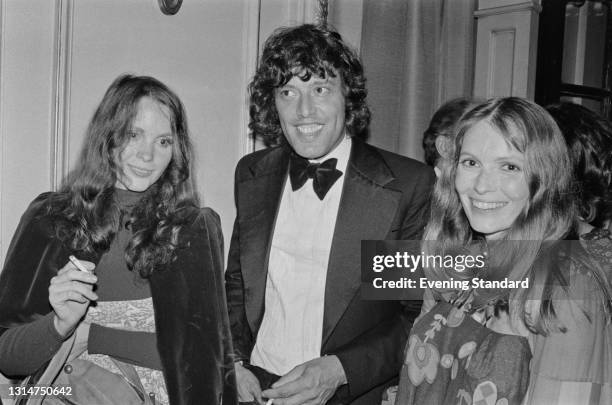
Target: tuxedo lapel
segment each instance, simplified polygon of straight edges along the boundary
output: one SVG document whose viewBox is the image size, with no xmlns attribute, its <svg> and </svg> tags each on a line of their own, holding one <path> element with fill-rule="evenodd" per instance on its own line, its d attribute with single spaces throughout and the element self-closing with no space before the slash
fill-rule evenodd
<svg viewBox="0 0 612 405">
<path fill-rule="evenodd" d="M 269 254 L 275 220 L 283 187 L 287 174 L 289 153 L 285 147 L 278 147 L 253 164 L 250 168 L 252 177 L 244 181 L 240 186 L 239 202 L 241 215 L 240 226 L 241 262 L 244 286 L 246 315 L 252 331 L 256 334 L 263 316 L 266 280 Z"/>
<path fill-rule="evenodd" d="M 334 232 L 328 267 L 326 282 L 322 348 L 330 336 L 336 325 L 359 289 L 361 277 L 360 263 L 361 259 L 360 249 L 361 240 L 384 239 L 389 231 L 399 205 L 401 192 L 384 187 L 395 178 L 378 151 L 358 140 L 353 140 L 353 144 Z"/>
</svg>

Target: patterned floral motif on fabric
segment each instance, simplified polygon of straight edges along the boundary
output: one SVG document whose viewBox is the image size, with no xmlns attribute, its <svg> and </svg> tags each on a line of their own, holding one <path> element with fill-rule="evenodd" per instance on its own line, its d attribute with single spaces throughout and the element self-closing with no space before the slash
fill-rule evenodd
<svg viewBox="0 0 612 405">
<path fill-rule="evenodd" d="M 408 375 L 412 383 L 416 386 L 420 385 L 424 378 L 431 384 L 435 379 L 437 372 L 438 364 L 440 357 L 436 347 L 426 342 L 422 342 L 418 337 L 414 335 L 410 337 L 408 352 L 405 358 L 405 364 L 408 370 Z"/>
<path fill-rule="evenodd" d="M 383 404 L 407 405 L 418 404 L 452 404 L 503 405 L 520 404 L 527 389 L 529 378 L 529 363 L 531 356 L 527 339 L 521 336 L 500 334 L 485 327 L 469 316 L 465 316 L 465 312 L 446 302 L 440 302 L 429 312 L 421 317 L 414 326 L 405 351 L 404 362 L 400 375 L 400 382 L 396 393 L 393 388 L 387 390 Z"/>
<path fill-rule="evenodd" d="M 562 298 L 552 301 L 560 322 L 566 329 L 564 333 L 550 333 L 547 337 L 540 335 L 529 336 L 533 343 L 533 366 L 535 371 L 532 375 L 528 396 L 525 401 L 525 405 L 536 405 L 552 403 L 560 405 L 586 404 L 593 405 L 612 405 L 612 325 L 604 308 L 604 297 L 596 279 L 588 265 L 598 265 L 603 272 L 603 279 L 608 283 L 612 282 L 612 242 L 609 231 L 595 229 L 588 234 L 581 236 L 581 242 L 592 262 L 575 262 L 571 270 L 568 295 L 557 294 Z"/>
<path fill-rule="evenodd" d="M 139 300 L 125 301 L 112 301 L 98 302 L 97 306 L 89 308 L 84 322 L 95 323 L 103 326 L 130 331 L 155 332 L 155 324 L 152 300 L 151 297 Z M 162 371 L 138 366 L 134 366 L 146 392 L 155 394 L 156 404 L 166 405 L 169 403 Z M 108 356 L 99 354 L 90 354 L 86 351 L 78 358 L 89 361 L 114 373 L 121 375 L 120 371 Z"/>
</svg>

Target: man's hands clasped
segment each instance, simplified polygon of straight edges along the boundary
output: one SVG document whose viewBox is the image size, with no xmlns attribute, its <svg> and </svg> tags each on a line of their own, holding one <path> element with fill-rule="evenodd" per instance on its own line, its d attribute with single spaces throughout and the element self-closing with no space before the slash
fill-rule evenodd
<svg viewBox="0 0 612 405">
<path fill-rule="evenodd" d="M 346 383 L 346 376 L 341 363 L 337 356 L 332 355 L 314 359 L 297 366 L 273 384 L 271 388 L 262 392 L 263 398 L 273 398 L 273 405 L 324 405 L 334 394 L 338 387 Z"/>
</svg>

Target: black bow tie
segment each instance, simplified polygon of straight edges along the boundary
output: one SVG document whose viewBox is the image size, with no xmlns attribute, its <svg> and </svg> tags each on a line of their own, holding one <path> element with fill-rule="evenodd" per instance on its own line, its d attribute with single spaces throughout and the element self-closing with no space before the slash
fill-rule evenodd
<svg viewBox="0 0 612 405">
<path fill-rule="evenodd" d="M 326 194 L 329 190 L 342 174 L 340 170 L 336 169 L 337 159 L 333 158 L 320 163 L 311 163 L 306 159 L 292 153 L 291 157 L 289 174 L 293 192 L 299 189 L 307 182 L 308 178 L 313 178 L 313 189 L 320 200 L 323 200 Z"/>
</svg>

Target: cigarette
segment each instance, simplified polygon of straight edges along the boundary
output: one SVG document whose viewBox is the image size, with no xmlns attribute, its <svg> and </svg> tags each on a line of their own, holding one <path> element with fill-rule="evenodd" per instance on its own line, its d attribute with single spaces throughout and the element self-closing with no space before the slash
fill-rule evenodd
<svg viewBox="0 0 612 405">
<path fill-rule="evenodd" d="M 74 264 L 77 268 L 79 270 L 83 272 L 90 273 L 90 272 L 75 256 L 71 255 L 69 257 L 70 262 Z"/>
<path fill-rule="evenodd" d="M 267 400 L 266 405 L 272 405 L 273 403 L 273 399 L 271 398 L 272 399 L 268 399 L 268 402 Z"/>
</svg>

